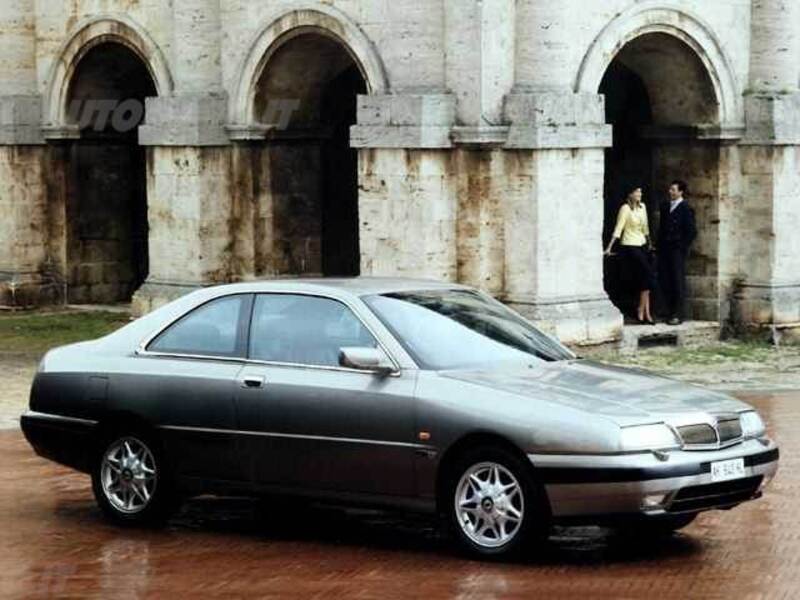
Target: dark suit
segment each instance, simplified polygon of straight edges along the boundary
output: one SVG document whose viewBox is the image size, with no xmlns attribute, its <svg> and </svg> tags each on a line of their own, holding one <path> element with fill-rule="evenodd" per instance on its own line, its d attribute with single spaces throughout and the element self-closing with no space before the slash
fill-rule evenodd
<svg viewBox="0 0 800 600">
<path fill-rule="evenodd" d="M 660 208 L 660 223 L 657 243 L 658 247 L 658 255 L 659 277 L 667 309 L 670 317 L 682 318 L 685 299 L 685 264 L 689 249 L 697 234 L 693 210 L 685 199 L 670 213 L 670 201 L 664 202 Z"/>
</svg>

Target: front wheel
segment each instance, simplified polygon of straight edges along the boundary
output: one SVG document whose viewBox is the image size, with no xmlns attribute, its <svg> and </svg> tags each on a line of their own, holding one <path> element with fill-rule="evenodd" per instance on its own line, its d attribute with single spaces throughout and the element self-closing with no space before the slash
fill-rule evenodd
<svg viewBox="0 0 800 600">
<path fill-rule="evenodd" d="M 542 489 L 533 478 L 532 469 L 513 453 L 501 448 L 487 447 L 469 452 L 459 460 L 454 470 L 449 489 L 449 510 L 451 526 L 463 547 L 472 554 L 483 557 L 502 557 L 518 552 L 532 541 L 545 535 L 550 529 L 550 513 Z"/>
<path fill-rule="evenodd" d="M 96 460 L 92 472 L 92 487 L 98 505 L 109 518 L 119 524 L 128 525 L 153 525 L 163 523 L 175 507 L 174 496 L 169 475 L 157 443 L 147 435 L 137 433 L 108 436 Z"/>
</svg>

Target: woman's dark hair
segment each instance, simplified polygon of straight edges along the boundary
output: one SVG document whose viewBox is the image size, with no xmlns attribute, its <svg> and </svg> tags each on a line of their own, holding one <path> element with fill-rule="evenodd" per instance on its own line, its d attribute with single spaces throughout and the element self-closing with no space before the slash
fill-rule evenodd
<svg viewBox="0 0 800 600">
<path fill-rule="evenodd" d="M 623 204 L 626 203 L 630 205 L 631 203 L 631 197 L 634 191 L 638 190 L 642 190 L 643 192 L 643 189 L 641 185 L 634 185 L 629 188 L 627 193 L 623 201 Z"/>
<path fill-rule="evenodd" d="M 683 180 L 678 179 L 671 181 L 671 184 L 676 186 L 681 193 L 686 194 L 688 189 L 687 183 Z"/>
</svg>

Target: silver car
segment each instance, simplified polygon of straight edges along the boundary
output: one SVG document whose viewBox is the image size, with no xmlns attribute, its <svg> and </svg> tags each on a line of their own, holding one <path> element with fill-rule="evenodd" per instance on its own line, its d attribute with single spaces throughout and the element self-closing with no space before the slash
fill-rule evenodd
<svg viewBox="0 0 800 600">
<path fill-rule="evenodd" d="M 778 450 L 754 408 L 729 396 L 638 371 L 582 360 L 504 305 L 467 286 L 411 280 L 358 278 L 354 279 L 288 280 L 227 285 L 199 290 L 133 322 L 105 338 L 52 350 L 41 362 L 21 426 L 38 454 L 91 474 L 96 501 L 108 516 L 120 523 L 150 523 L 165 520 L 180 498 L 202 493 L 290 496 L 442 513 L 465 548 L 482 556 L 512 553 L 547 534 L 553 523 L 608 523 L 666 532 L 687 525 L 701 511 L 731 507 L 758 497 L 778 466 Z"/>
</svg>

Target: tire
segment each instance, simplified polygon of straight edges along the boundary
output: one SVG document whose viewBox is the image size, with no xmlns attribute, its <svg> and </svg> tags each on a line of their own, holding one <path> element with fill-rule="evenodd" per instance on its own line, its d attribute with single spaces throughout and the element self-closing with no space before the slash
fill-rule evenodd
<svg viewBox="0 0 800 600">
<path fill-rule="evenodd" d="M 464 550 L 474 556 L 482 558 L 504 558 L 518 553 L 546 537 L 550 530 L 551 514 L 543 488 L 535 480 L 532 467 L 514 453 L 501 447 L 483 446 L 464 453 L 455 463 L 450 471 L 442 500 L 442 508 L 450 528 Z"/>
<path fill-rule="evenodd" d="M 154 437 L 141 431 L 126 433 L 114 432 L 103 437 L 93 463 L 91 475 L 93 492 L 98 505 L 107 518 L 119 525 L 130 526 L 161 526 L 177 507 L 177 500 L 171 476 L 160 446 Z"/>
<path fill-rule="evenodd" d="M 686 514 L 635 518 L 620 524 L 615 527 L 620 534 L 631 537 L 658 537 L 667 536 L 691 524 L 697 518 L 697 513 Z"/>
</svg>

